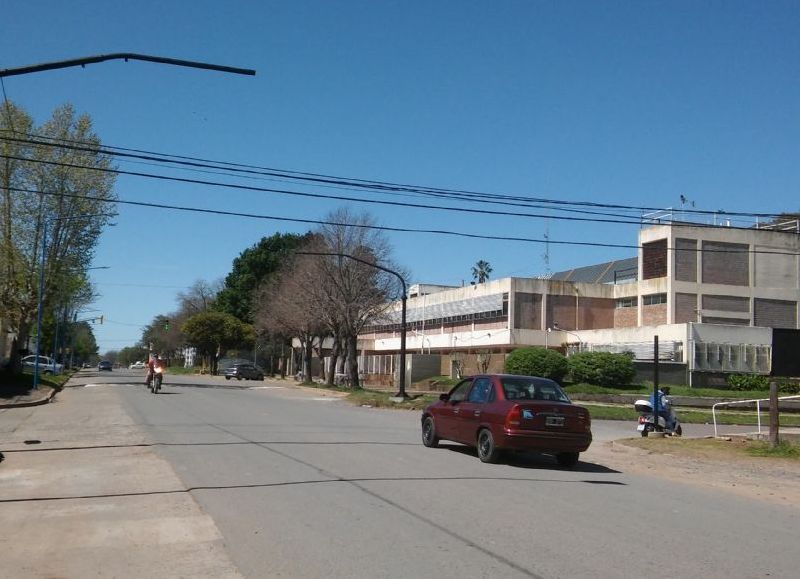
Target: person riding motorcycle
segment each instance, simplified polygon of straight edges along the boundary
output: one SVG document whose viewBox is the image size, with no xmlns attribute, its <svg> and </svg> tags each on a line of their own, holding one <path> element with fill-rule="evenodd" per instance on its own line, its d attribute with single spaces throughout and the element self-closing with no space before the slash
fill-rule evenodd
<svg viewBox="0 0 800 579">
<path fill-rule="evenodd" d="M 151 379 L 156 367 L 163 367 L 163 360 L 160 359 L 158 353 L 153 353 L 148 362 L 147 366 L 148 370 L 146 376 L 145 384 L 149 385 Z"/>
<path fill-rule="evenodd" d="M 658 391 L 658 414 L 665 419 L 667 428 L 671 431 L 674 427 L 676 417 L 672 409 L 671 401 L 667 397 L 670 392 L 670 388 L 665 386 L 660 388 Z M 649 395 L 650 403 L 654 410 L 656 402 L 653 395 Z"/>
</svg>

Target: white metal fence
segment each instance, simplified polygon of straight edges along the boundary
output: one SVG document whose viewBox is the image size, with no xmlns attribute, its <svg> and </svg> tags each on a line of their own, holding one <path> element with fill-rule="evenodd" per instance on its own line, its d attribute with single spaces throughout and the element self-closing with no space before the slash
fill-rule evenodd
<svg viewBox="0 0 800 579">
<path fill-rule="evenodd" d="M 763 399 L 741 400 L 731 401 L 715 403 L 712 407 L 712 413 L 714 428 L 714 433 L 715 439 L 718 435 L 718 432 L 716 410 L 718 406 L 726 406 L 756 403 L 758 434 L 761 434 L 761 402 L 765 401 L 769 401 L 769 398 L 761 398 Z M 783 400 L 800 399 L 800 395 L 778 397 L 778 403 Z"/>
</svg>

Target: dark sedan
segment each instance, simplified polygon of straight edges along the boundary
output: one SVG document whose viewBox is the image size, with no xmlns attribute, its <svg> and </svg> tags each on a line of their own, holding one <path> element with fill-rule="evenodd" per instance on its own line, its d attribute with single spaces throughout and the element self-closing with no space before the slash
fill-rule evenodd
<svg viewBox="0 0 800 579">
<path fill-rule="evenodd" d="M 578 463 L 579 454 L 588 448 L 592 440 L 590 415 L 586 409 L 573 404 L 557 383 L 545 378 L 513 375 L 479 375 L 462 380 L 449 393 L 440 395 L 440 400 L 427 407 L 422 414 L 422 441 L 426 447 L 435 447 L 442 438 L 475 447 L 481 461 L 490 463 L 498 461 L 503 450 L 529 451 L 554 455 L 561 466 L 571 467 Z"/>
<path fill-rule="evenodd" d="M 264 376 L 263 372 L 258 368 L 251 364 L 236 364 L 227 368 L 222 372 L 226 380 L 230 380 L 231 378 L 235 378 L 239 380 L 245 379 L 250 380 L 263 380 Z"/>
<path fill-rule="evenodd" d="M 112 363 L 109 361 L 100 361 L 98 365 L 98 371 L 112 371 L 113 367 Z"/>
</svg>

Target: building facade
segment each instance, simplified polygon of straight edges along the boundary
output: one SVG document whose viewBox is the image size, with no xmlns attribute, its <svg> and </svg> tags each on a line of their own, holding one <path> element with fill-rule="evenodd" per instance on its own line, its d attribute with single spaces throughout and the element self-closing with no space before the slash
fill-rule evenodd
<svg viewBox="0 0 800 579">
<path fill-rule="evenodd" d="M 557 348 L 568 353 L 579 350 L 630 351 L 638 361 L 654 361 L 653 338 L 659 336 L 659 361 L 683 365 L 686 382 L 692 383 L 694 377 L 729 372 L 770 373 L 772 328 L 798 330 L 800 294 L 800 235 L 796 229 L 711 227 L 685 223 L 651 225 L 639 231 L 638 257 L 559 272 L 547 278 L 507 278 L 461 287 L 413 285 L 407 303 L 407 375 L 410 382 L 428 376 L 502 370 L 505 354 L 523 345 Z M 386 383 L 395 380 L 400 346 L 400 303 L 395 303 L 383 318 L 360 334 L 361 365 L 367 383 Z"/>
</svg>

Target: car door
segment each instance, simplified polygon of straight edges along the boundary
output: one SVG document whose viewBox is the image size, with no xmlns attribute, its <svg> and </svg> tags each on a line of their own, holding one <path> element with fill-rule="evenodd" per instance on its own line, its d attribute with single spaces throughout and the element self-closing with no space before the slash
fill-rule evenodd
<svg viewBox="0 0 800 579">
<path fill-rule="evenodd" d="M 472 379 L 468 378 L 460 382 L 449 392 L 448 399 L 441 404 L 435 418 L 437 432 L 440 438 L 444 438 L 450 440 L 457 440 L 457 426 L 456 421 L 461 411 L 460 407 L 466 398 L 469 391 L 472 385 Z"/>
<path fill-rule="evenodd" d="M 466 444 L 475 445 L 478 428 L 483 418 L 482 414 L 485 406 L 489 400 L 490 395 L 492 388 L 492 380 L 488 377 L 484 376 L 474 378 L 473 385 L 466 398 L 460 405 L 460 412 L 456 415 L 457 440 Z"/>
</svg>

